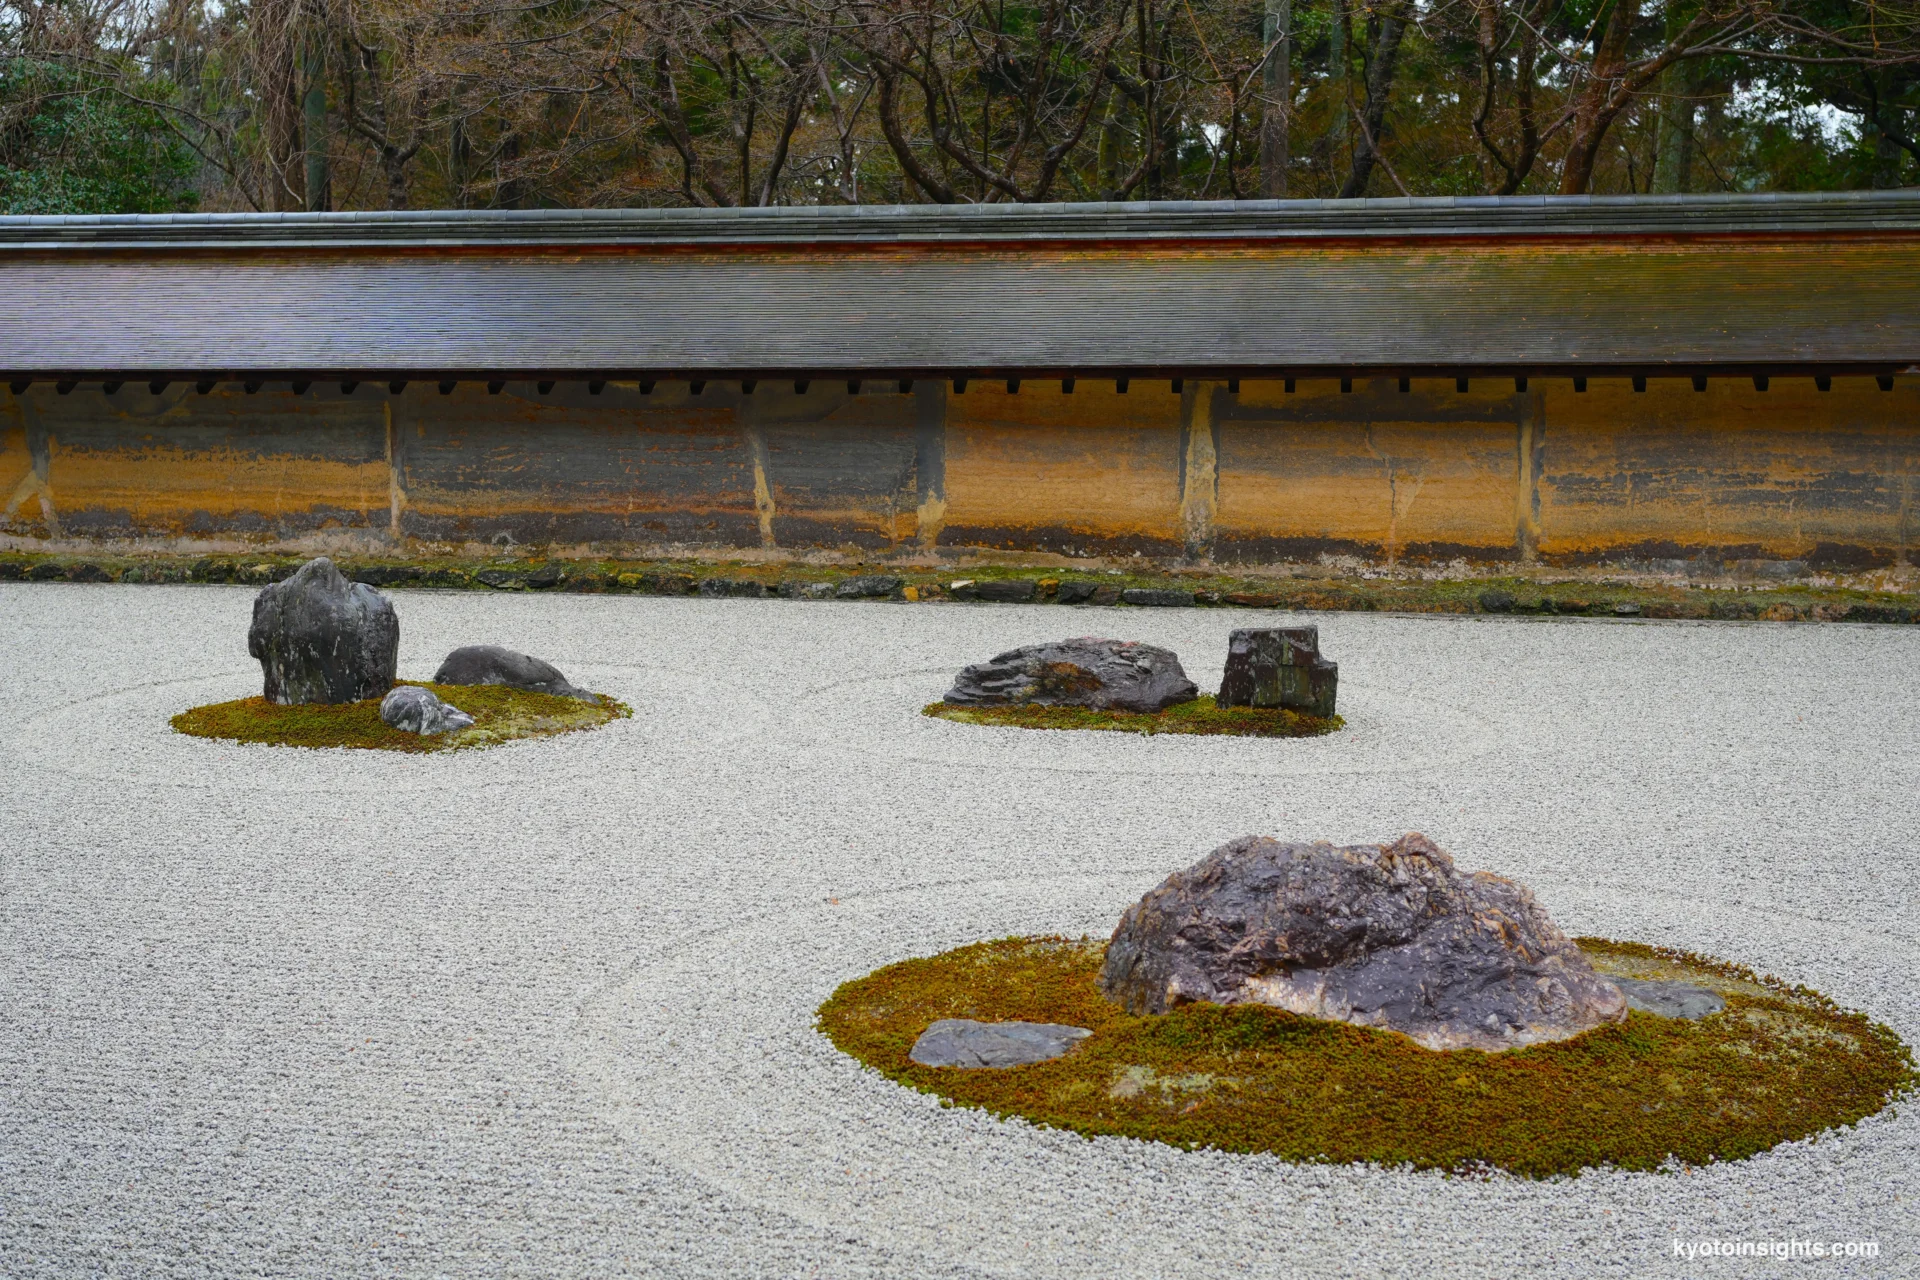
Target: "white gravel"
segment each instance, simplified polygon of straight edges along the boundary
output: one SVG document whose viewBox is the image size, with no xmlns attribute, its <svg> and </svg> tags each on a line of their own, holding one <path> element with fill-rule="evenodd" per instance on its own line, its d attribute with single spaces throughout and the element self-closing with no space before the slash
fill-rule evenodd
<svg viewBox="0 0 1920 1280">
<path fill-rule="evenodd" d="M 1812 984 L 1920 1042 L 1920 859 L 1914 851 L 1920 759 L 1920 628 L 1319 616 L 1324 649 L 1341 664 L 1346 733 L 1301 743 L 1020 733 L 918 718 L 956 667 L 1016 644 L 1094 631 L 1173 646 L 1202 687 L 1217 681 L 1228 629 L 1272 614 L 401 593 L 402 675 L 422 677 L 461 642 L 521 647 L 634 704 L 637 717 L 597 733 L 436 758 L 232 747 L 171 735 L 172 711 L 255 690 L 245 588 L 0 585 L 0 1276 L 1415 1276 L 1920 1275 L 1920 1107 L 1740 1163 L 1687 1173 L 1477 1181 L 1085 1140 L 943 1107 L 864 1072 L 812 1031 L 813 1010 L 837 983 L 888 961 L 1010 932 L 1103 932 L 1141 891 L 1235 834 L 1373 841 L 1418 828 L 1473 866 L 1525 878 L 1566 929 L 1687 946 Z M 1675 1239 L 1877 1241 L 1878 1259 L 1835 1262 L 1673 1257 Z"/>
</svg>

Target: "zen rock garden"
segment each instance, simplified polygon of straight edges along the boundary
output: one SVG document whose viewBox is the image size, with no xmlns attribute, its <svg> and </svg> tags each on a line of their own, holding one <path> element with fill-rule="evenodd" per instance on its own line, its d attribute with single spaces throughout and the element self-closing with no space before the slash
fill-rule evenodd
<svg viewBox="0 0 1920 1280">
<path fill-rule="evenodd" d="M 573 686 L 557 668 L 537 658 L 493 645 L 465 645 L 450 652 L 428 684 L 396 683 L 400 625 L 390 599 L 370 585 L 350 581 L 324 556 L 256 595 L 247 649 L 263 666 L 263 697 L 194 709 L 174 718 L 174 728 L 193 735 L 306 746 L 354 746 L 409 750 L 446 746 L 471 746 L 592 727 L 628 713 L 625 706 Z"/>
<path fill-rule="evenodd" d="M 1336 714 L 1338 666 L 1320 654 L 1316 626 L 1235 630 L 1230 634 L 1224 676 L 1217 694 L 1202 695 L 1172 651 L 1144 643 L 1087 637 L 1022 647 L 962 669 L 941 703 L 926 708 L 925 714 L 945 719 L 1038 728 L 1084 728 L 1258 736 L 1305 736 L 1333 731 L 1343 723 Z"/>
<path fill-rule="evenodd" d="M 1342 845 L 1247 836 L 1226 843 L 1127 906 L 1105 941 L 1012 937 L 887 966 L 843 984 L 819 1010 L 818 1025 L 841 1050 L 895 1080 L 960 1104 L 1072 1130 L 1286 1157 L 1451 1169 L 1495 1167 L 1528 1177 L 1733 1159 L 1872 1114 L 1918 1082 L 1909 1052 L 1889 1030 L 1806 991 L 1713 959 L 1630 942 L 1568 937 L 1525 883 L 1487 871 L 1464 871 L 1434 842 L 1414 832 L 1382 844 Z M 390 599 L 319 558 L 257 595 L 247 647 L 263 668 L 263 696 L 194 709 L 173 720 L 183 733 L 286 745 L 436 749 L 591 728 L 628 712 L 537 657 L 487 643 L 455 647 L 426 683 L 397 680 L 400 620 Z M 1084 637 L 1020 646 L 964 668 L 925 714 L 968 724 L 1299 738 L 1338 730 L 1338 665 L 1322 654 L 1315 626 L 1233 629 L 1216 691 L 1203 693 L 1171 649 L 1132 640 Z"/>
</svg>

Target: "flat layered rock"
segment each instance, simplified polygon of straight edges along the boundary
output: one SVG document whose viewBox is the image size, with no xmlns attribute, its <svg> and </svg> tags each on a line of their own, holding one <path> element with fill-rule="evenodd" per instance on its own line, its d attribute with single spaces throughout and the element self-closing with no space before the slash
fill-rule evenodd
<svg viewBox="0 0 1920 1280">
<path fill-rule="evenodd" d="M 909 1059 L 924 1066 L 999 1069 L 1061 1058 L 1093 1033 L 1087 1029 L 1065 1025 L 1015 1021 L 987 1023 L 968 1019 L 941 1019 L 929 1025 L 910 1050 Z"/>
<path fill-rule="evenodd" d="M 249 653 L 263 665 L 265 699 L 283 705 L 314 703 L 339 704 L 383 696 L 394 684 L 399 636 L 398 621 L 390 602 L 371 586 L 349 581 L 326 556 L 309 561 L 284 581 L 267 586 L 256 595 L 248 638 Z"/>
<path fill-rule="evenodd" d="M 943 700 L 954 705 L 1041 704 L 1154 713 L 1197 697 L 1198 690 L 1171 651 L 1146 644 L 1088 637 L 1018 648 L 962 670 Z"/>
<path fill-rule="evenodd" d="M 1402 1032 L 1428 1048 L 1501 1050 L 1566 1038 L 1625 1019 L 1628 1002 L 1619 987 L 1599 974 L 1519 882 L 1484 872 L 1460 873 L 1449 855 L 1416 833 L 1389 845 L 1341 847 L 1246 837 L 1228 843 L 1150 892 L 1126 912 L 1111 938 L 1101 978 L 1102 993 L 1134 1014 L 1157 1014 L 1191 1002 L 1266 1004 L 1304 1015 Z"/>
<path fill-rule="evenodd" d="M 1684 982 L 1616 977 L 1609 979 L 1623 992 L 1630 1008 L 1664 1017 L 1696 1020 L 1722 1011 L 1726 1006 L 1726 999 L 1715 991 Z"/>
<path fill-rule="evenodd" d="M 498 646 L 476 645 L 456 649 L 447 656 L 433 678 L 433 683 L 447 685 L 497 685 L 597 702 L 597 695 L 572 686 L 558 669 L 540 659 Z"/>
</svg>

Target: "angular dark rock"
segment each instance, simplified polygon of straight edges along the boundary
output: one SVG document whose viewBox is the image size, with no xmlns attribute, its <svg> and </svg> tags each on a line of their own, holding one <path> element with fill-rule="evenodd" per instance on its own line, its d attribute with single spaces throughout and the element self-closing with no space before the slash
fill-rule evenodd
<svg viewBox="0 0 1920 1280">
<path fill-rule="evenodd" d="M 474 580 L 495 589 L 506 590 L 521 590 L 526 588 L 526 580 L 523 574 L 501 569 L 484 569 L 473 573 Z"/>
<path fill-rule="evenodd" d="M 113 575 L 100 565 L 89 563 L 82 563 L 72 567 L 67 576 L 70 581 L 82 583 L 100 583 L 113 581 Z"/>
<path fill-rule="evenodd" d="M 550 589 L 558 586 L 567 580 L 568 575 L 562 566 L 551 564 L 546 564 L 537 568 L 527 575 L 525 582 L 532 589 Z"/>
<path fill-rule="evenodd" d="M 638 590 L 646 594 L 671 595 L 694 595 L 697 590 L 697 582 L 691 575 L 670 573 L 643 573 L 638 576 Z"/>
<path fill-rule="evenodd" d="M 711 578 L 701 580 L 696 593 L 703 598 L 763 598 L 771 593 L 765 584 L 751 580 L 737 580 Z"/>
<path fill-rule="evenodd" d="M 1056 593 L 1056 602 L 1063 604 L 1076 604 L 1090 601 L 1101 584 L 1081 580 L 1061 582 Z"/>
<path fill-rule="evenodd" d="M 862 575 L 844 580 L 837 584 L 834 593 L 836 597 L 844 599 L 885 597 L 902 587 L 904 579 L 891 575 Z"/>
<path fill-rule="evenodd" d="M 971 1068 L 1005 1068 L 1050 1060 L 1065 1055 L 1093 1033 L 1087 1029 L 1060 1024 L 1013 1022 L 986 1023 L 968 1019 L 941 1019 L 929 1025 L 910 1050 L 909 1059 L 923 1066 Z"/>
<path fill-rule="evenodd" d="M 1194 592 L 1159 589 L 1128 588 L 1119 593 L 1121 601 L 1130 605 L 1152 607 L 1185 607 L 1195 604 Z"/>
<path fill-rule="evenodd" d="M 398 621 L 390 602 L 373 587 L 351 582 L 324 556 L 310 561 L 285 580 L 263 588 L 256 596 L 248 639 L 249 653 L 263 664 L 265 698 L 278 704 L 343 703 L 383 696 L 394 684 L 399 636 Z"/>
<path fill-rule="evenodd" d="M 997 579 L 982 581 L 965 581 L 954 584 L 950 589 L 950 595 L 957 600 L 1008 603 L 1024 603 L 1036 600 L 1038 593 L 1038 582 L 1030 579 Z"/>
<path fill-rule="evenodd" d="M 1516 606 L 1516 597 L 1510 592 L 1497 589 L 1491 589 L 1481 593 L 1478 597 L 1478 604 L 1483 611 L 1493 613 L 1502 613 L 1511 612 Z"/>
<path fill-rule="evenodd" d="M 1622 992 L 1631 1008 L 1665 1017 L 1685 1019 L 1700 1019 L 1722 1011 L 1726 1006 L 1726 1000 L 1716 992 L 1685 982 L 1627 978 L 1615 976 L 1610 979 Z"/>
<path fill-rule="evenodd" d="M 1338 665 L 1319 655 L 1316 626 L 1282 628 L 1237 629 L 1230 633 L 1229 648 L 1222 683 L 1216 698 L 1217 705 L 1291 709 L 1302 714 L 1325 717 L 1335 715 Z"/>
<path fill-rule="evenodd" d="M 1427 1048 L 1500 1050 L 1568 1037 L 1625 1019 L 1628 1002 L 1618 987 L 1599 974 L 1519 882 L 1486 873 L 1460 874 L 1449 856 L 1417 833 L 1389 845 L 1341 847 L 1246 837 L 1228 843 L 1150 892 L 1124 914 L 1110 942 L 1100 982 L 1104 995 L 1136 1014 L 1157 1014 L 1189 1002 L 1266 1004 L 1306 1015 L 1403 1032 Z"/>
<path fill-rule="evenodd" d="M 502 685 L 525 690 L 597 702 L 597 695 L 572 686 L 558 669 L 540 659 L 498 646 L 477 645 L 460 647 L 449 654 L 433 677 L 433 683 L 447 685 Z"/>
<path fill-rule="evenodd" d="M 1032 703 L 1153 713 L 1197 697 L 1198 692 L 1171 651 L 1140 643 L 1088 637 L 1019 648 L 961 670 L 944 700 L 955 705 L 988 705 Z"/>
<path fill-rule="evenodd" d="M 391 690 L 382 701 L 380 708 L 381 720 L 391 727 L 420 735 L 437 735 L 470 727 L 475 721 L 471 715 L 443 701 L 430 690 L 415 685 L 400 685 Z"/>
<path fill-rule="evenodd" d="M 1095 605 L 1107 606 L 1119 602 L 1121 594 L 1121 589 L 1111 585 L 1104 585 L 1096 588 L 1089 602 Z"/>
</svg>

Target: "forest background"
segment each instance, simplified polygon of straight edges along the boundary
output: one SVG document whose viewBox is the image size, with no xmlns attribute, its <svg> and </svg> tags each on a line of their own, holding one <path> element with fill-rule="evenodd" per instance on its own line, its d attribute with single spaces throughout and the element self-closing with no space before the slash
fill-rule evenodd
<svg viewBox="0 0 1920 1280">
<path fill-rule="evenodd" d="M 1816 190 L 1906 186 L 1920 176 L 1920 0 L 840 0 L 0 0 L 0 213 L 818 204 Z"/>
</svg>

